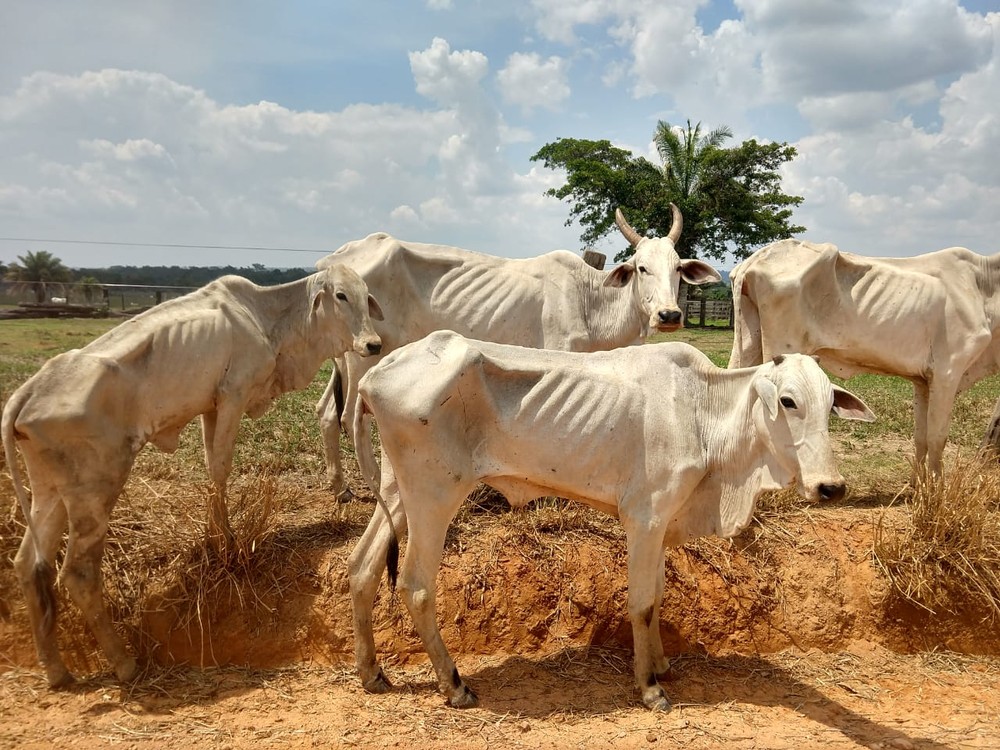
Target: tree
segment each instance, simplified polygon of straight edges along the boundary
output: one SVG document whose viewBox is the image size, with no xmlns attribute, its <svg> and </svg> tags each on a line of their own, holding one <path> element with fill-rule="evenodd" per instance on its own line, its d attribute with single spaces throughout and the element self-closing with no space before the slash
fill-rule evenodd
<svg viewBox="0 0 1000 750">
<path fill-rule="evenodd" d="M 804 231 L 804 227 L 791 224 L 792 207 L 802 203 L 802 198 L 781 193 L 779 167 L 796 156 L 796 150 L 785 143 L 761 144 L 751 139 L 733 148 L 721 147 L 732 132 L 724 125 L 703 136 L 700 123 L 679 130 L 660 120 L 653 138 L 663 166 L 602 141 L 563 139 L 545 145 L 530 159 L 543 161 L 547 168 L 566 170 L 567 183 L 545 193 L 572 203 L 567 226 L 576 220 L 584 227 L 580 241 L 589 245 L 612 230 L 615 207 L 621 207 L 640 234 L 668 235 L 672 219 L 671 202 L 679 206 L 685 225 L 676 249 L 683 258 L 698 254 L 723 259 L 728 252 L 739 258 L 746 257 L 756 246 Z M 630 245 L 617 254 L 616 260 L 624 260 L 634 252 Z"/>
<path fill-rule="evenodd" d="M 39 251 L 35 253 L 29 251 L 25 256 L 18 256 L 19 263 L 13 263 L 8 267 L 5 278 L 16 283 L 20 288 L 29 288 L 34 291 L 36 302 L 40 304 L 45 302 L 48 296 L 49 288 L 53 286 L 61 290 L 62 284 L 71 281 L 71 271 L 65 267 L 60 259 L 45 251 Z"/>
<path fill-rule="evenodd" d="M 85 301 L 89 304 L 93 302 L 97 293 L 100 289 L 100 283 L 98 279 L 91 275 L 86 275 L 78 279 L 78 283 L 81 287 Z"/>
</svg>

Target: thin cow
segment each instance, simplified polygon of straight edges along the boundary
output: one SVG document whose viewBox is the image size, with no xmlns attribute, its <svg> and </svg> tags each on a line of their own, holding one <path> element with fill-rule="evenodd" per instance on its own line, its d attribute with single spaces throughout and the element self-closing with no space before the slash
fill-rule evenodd
<svg viewBox="0 0 1000 750">
<path fill-rule="evenodd" d="M 452 247 L 401 241 L 381 232 L 347 244 L 316 264 L 343 263 L 358 271 L 383 306 L 386 321 L 376 327 L 383 339 L 383 354 L 437 330 L 449 329 L 475 339 L 539 348 L 573 351 L 601 351 L 642 342 L 652 331 L 672 332 L 684 323 L 677 299 L 680 281 L 698 285 L 721 280 L 718 272 L 700 260 L 679 258 L 674 247 L 684 225 L 680 211 L 673 205 L 672 226 L 666 238 L 642 238 L 618 209 L 615 223 L 636 251 L 631 259 L 608 272 L 590 267 L 580 257 L 567 251 L 555 251 L 530 259 L 501 258 Z M 362 360 L 349 354 L 339 364 L 318 407 L 331 489 L 339 494 L 344 488 L 339 439 L 342 424 L 354 445 L 368 433 L 356 433 L 353 427 L 357 382 L 377 358 Z"/>
<path fill-rule="evenodd" d="M 735 328 L 730 367 L 751 366 L 788 351 L 815 354 L 824 368 L 845 379 L 859 373 L 902 376 L 912 382 L 914 389 L 915 453 L 916 465 L 939 475 L 955 397 L 982 378 L 1000 371 L 1000 294 L 1000 255 L 982 256 L 964 248 L 954 247 L 908 258 L 873 258 L 841 251 L 834 245 L 785 239 L 761 248 L 735 268 L 732 274 Z"/>
<path fill-rule="evenodd" d="M 366 690 L 383 693 L 390 685 L 376 661 L 372 625 L 372 605 L 394 532 L 410 529 L 398 586 L 436 671 L 440 689 L 454 707 L 474 706 L 478 699 L 461 678 L 443 642 L 436 621 L 435 576 L 440 565 L 447 528 L 467 494 L 481 481 L 503 493 L 513 508 L 547 495 L 575 499 L 621 519 L 626 534 L 628 559 L 628 608 L 635 644 L 635 680 L 646 707 L 665 711 L 671 705 L 656 677 L 667 669 L 660 633 L 665 549 L 701 535 L 735 536 L 749 523 L 758 496 L 764 491 L 794 485 L 805 498 L 834 501 L 845 494 L 845 482 L 836 466 L 827 427 L 830 411 L 848 419 L 872 420 L 875 416 L 857 396 L 832 385 L 813 358 L 794 354 L 757 367 L 737 370 L 718 369 L 700 351 L 684 343 L 663 343 L 590 354 L 543 351 L 469 340 L 451 332 L 439 332 L 387 355 L 358 384 L 363 409 L 373 413 L 383 445 L 380 494 L 388 513 L 377 510 L 349 560 L 357 666 Z M 358 452 L 363 469 L 373 478 L 379 473 L 372 450 Z"/>
<path fill-rule="evenodd" d="M 69 535 L 60 578 L 121 680 L 133 679 L 137 665 L 113 627 L 103 601 L 101 562 L 109 517 L 140 449 L 148 442 L 168 453 L 176 449 L 182 429 L 201 414 L 206 461 L 214 489 L 209 515 L 210 539 L 229 534 L 224 495 L 241 415 L 259 417 L 280 394 L 308 386 L 324 360 L 350 349 L 362 355 L 379 353 L 381 343 L 370 321 L 382 313 L 360 276 L 348 268 L 336 266 L 297 281 L 265 289 L 237 276 L 225 276 L 186 296 L 163 303 L 109 331 L 85 347 L 55 356 L 13 393 L 3 408 L 1 430 L 7 464 L 28 526 L 14 563 L 26 601 L 38 655 L 51 687 L 61 687 L 73 681 L 57 646 L 54 577 L 55 558 L 68 523 Z M 15 450 L 20 447 L 33 493 L 29 501 Z"/>
</svg>

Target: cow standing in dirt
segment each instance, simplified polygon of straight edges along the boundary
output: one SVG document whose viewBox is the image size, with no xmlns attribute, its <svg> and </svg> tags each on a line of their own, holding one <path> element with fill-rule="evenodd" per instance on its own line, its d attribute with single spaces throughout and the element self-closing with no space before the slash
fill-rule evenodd
<svg viewBox="0 0 1000 750">
<path fill-rule="evenodd" d="M 206 461 L 214 489 L 209 515 L 209 539 L 222 544 L 230 534 L 225 503 L 225 490 L 241 415 L 259 417 L 280 394 L 308 386 L 324 360 L 351 350 L 363 356 L 378 354 L 382 345 L 370 321 L 382 314 L 362 279 L 348 267 L 334 266 L 299 281 L 264 289 L 236 276 L 223 277 L 188 295 L 163 303 L 111 330 L 83 348 L 55 356 L 10 396 L 3 409 L 1 430 L 7 464 L 28 526 L 14 564 L 24 594 L 38 654 L 51 686 L 60 687 L 72 681 L 56 642 L 55 559 L 68 523 L 68 541 L 60 578 L 121 680 L 132 679 L 137 665 L 113 627 L 103 600 L 101 562 L 110 515 L 140 449 L 148 442 L 168 453 L 176 449 L 182 429 L 201 414 Z M 16 447 L 23 456 L 33 495 L 29 501 L 17 460 Z"/>
<path fill-rule="evenodd" d="M 360 380 L 361 409 L 373 412 L 383 446 L 381 474 L 367 442 L 358 449 L 359 461 L 370 483 L 378 482 L 387 513 L 377 510 L 349 560 L 357 667 L 366 690 L 383 693 L 390 685 L 376 660 L 372 620 L 373 599 L 396 534 L 410 529 L 398 587 L 436 671 L 440 690 L 456 708 L 475 705 L 478 699 L 461 678 L 441 638 L 436 619 L 435 581 L 449 524 L 467 496 L 481 481 L 502 493 L 515 509 L 535 498 L 552 495 L 579 501 L 620 518 L 626 534 L 629 578 L 628 605 L 635 647 L 635 679 L 646 707 L 662 710 L 671 706 L 656 676 L 667 669 L 660 634 L 660 611 L 664 582 L 664 549 L 703 535 L 735 536 L 749 523 L 759 494 L 791 485 L 811 500 L 837 500 L 845 494 L 845 482 L 836 467 L 827 425 L 831 411 L 847 419 L 875 419 L 861 399 L 831 383 L 811 356 L 790 355 L 758 367 L 735 370 L 716 368 L 704 354 L 684 343 L 665 343 L 587 354 L 539 350 L 475 341 L 444 330 L 389 354 Z"/>
</svg>

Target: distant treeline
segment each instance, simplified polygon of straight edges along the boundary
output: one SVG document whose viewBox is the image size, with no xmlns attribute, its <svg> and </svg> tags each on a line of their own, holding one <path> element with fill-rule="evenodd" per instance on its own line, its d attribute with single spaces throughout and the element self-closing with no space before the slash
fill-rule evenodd
<svg viewBox="0 0 1000 750">
<path fill-rule="evenodd" d="M 219 277 L 232 274 L 242 276 L 259 285 L 268 286 L 297 280 L 313 273 L 315 269 L 295 268 L 278 269 L 265 267 L 259 263 L 248 267 L 221 266 L 203 267 L 158 266 L 115 266 L 100 268 L 72 268 L 73 279 L 78 280 L 89 277 L 100 283 L 129 284 L 155 286 L 171 286 L 200 287 Z"/>
</svg>

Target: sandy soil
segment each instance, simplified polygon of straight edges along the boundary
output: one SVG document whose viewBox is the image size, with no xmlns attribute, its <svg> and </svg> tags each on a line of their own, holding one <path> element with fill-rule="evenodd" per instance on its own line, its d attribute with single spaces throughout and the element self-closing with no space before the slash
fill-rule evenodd
<svg viewBox="0 0 1000 750">
<path fill-rule="evenodd" d="M 242 558 L 222 572 L 205 562 L 194 532 L 178 545 L 176 526 L 193 513 L 175 496 L 166 519 L 163 499 L 178 482 L 146 478 L 129 490 L 109 551 L 106 572 L 114 614 L 146 669 L 134 686 L 116 685 L 69 605 L 64 609 L 60 632 L 72 668 L 84 679 L 70 692 L 50 692 L 36 666 L 20 598 L 6 565 L 0 582 L 0 747 L 424 747 L 471 747 L 1000 748 L 1000 628 L 973 611 L 931 614 L 892 598 L 872 559 L 875 523 L 899 523 L 898 509 L 857 506 L 798 508 L 764 515 L 735 541 L 704 540 L 667 554 L 667 591 L 661 626 L 668 652 L 675 655 L 668 690 L 675 708 L 667 714 L 651 714 L 639 704 L 632 684 L 623 538 L 616 524 L 590 512 L 554 506 L 515 514 L 486 505 L 461 517 L 449 540 L 439 582 L 439 619 L 446 642 L 481 700 L 480 708 L 462 711 L 446 708 L 401 603 L 384 589 L 378 603 L 377 634 L 380 654 L 396 689 L 385 695 L 366 694 L 354 674 L 344 559 L 375 506 L 360 501 L 333 509 L 322 491 L 282 478 L 275 520 Z M 21 527 L 11 520 L 0 530 L 5 558 L 14 547 Z M 170 555 L 155 542 L 171 524 Z"/>
</svg>

